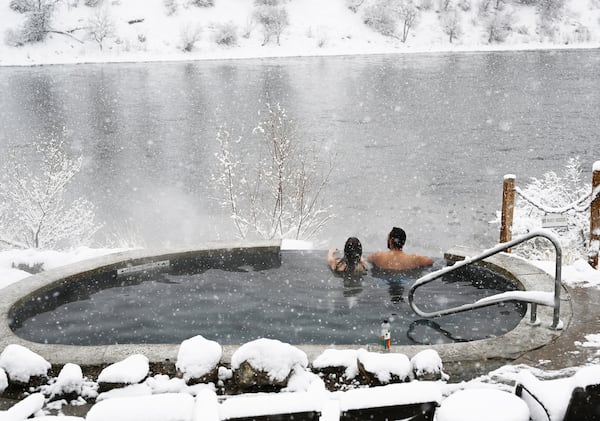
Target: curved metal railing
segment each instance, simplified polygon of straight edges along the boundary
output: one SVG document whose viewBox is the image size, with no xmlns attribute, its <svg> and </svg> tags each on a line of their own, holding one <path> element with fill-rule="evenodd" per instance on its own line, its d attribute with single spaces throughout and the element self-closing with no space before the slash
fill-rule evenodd
<svg viewBox="0 0 600 421">
<path fill-rule="evenodd" d="M 560 299 L 561 283 L 562 251 L 559 241 L 552 233 L 542 230 L 538 230 L 504 243 L 500 243 L 496 247 L 486 250 L 478 256 L 467 258 L 452 265 L 426 275 L 420 278 L 413 284 L 408 293 L 408 301 L 413 311 L 421 317 L 430 318 L 462 312 L 484 307 L 507 301 L 519 301 L 531 303 L 531 321 L 536 322 L 537 304 L 554 307 L 552 329 L 560 329 Z M 416 289 L 439 278 L 448 273 L 463 267 L 480 261 L 536 237 L 544 237 L 554 245 L 556 256 L 554 290 L 553 298 L 550 302 L 546 298 L 534 293 L 520 292 L 516 291 L 511 294 L 503 293 L 494 295 L 478 301 L 451 308 L 430 312 L 423 311 L 414 303 L 414 296 Z"/>
</svg>

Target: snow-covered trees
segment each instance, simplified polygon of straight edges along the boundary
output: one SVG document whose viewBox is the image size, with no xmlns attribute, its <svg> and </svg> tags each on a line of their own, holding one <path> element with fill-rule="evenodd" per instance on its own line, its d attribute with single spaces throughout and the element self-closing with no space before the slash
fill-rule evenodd
<svg viewBox="0 0 600 421">
<path fill-rule="evenodd" d="M 244 149 L 248 147 L 240 138 L 234 140 L 226 128 L 220 128 L 216 136 L 220 147 L 217 157 L 220 171 L 213 177 L 222 199 L 222 205 L 229 209 L 239 238 L 256 237 L 267 239 L 280 238 L 309 239 L 313 237 L 332 216 L 328 210 L 321 205 L 321 195 L 328 182 L 332 167 L 330 163 L 326 171 L 320 171 L 317 155 L 300 145 L 295 135 L 293 124 L 282 107 L 278 104 L 274 106 L 267 104 L 263 120 L 253 131 L 261 139 L 255 146 L 259 157 L 255 163 L 246 162 L 240 157 L 245 155 Z"/>
<path fill-rule="evenodd" d="M 277 44 L 280 45 L 280 38 L 283 31 L 289 24 L 289 19 L 287 11 L 285 7 L 274 2 L 276 4 L 261 4 L 256 7 L 253 14 L 253 17 L 262 28 L 263 32 L 263 46 L 267 44 L 272 38 L 275 38 Z"/>
<path fill-rule="evenodd" d="M 110 15 L 107 8 L 100 8 L 94 13 L 88 22 L 89 30 L 90 37 L 98 44 L 100 49 L 103 50 L 103 43 L 104 39 L 112 35 L 114 31 L 114 24 Z"/>
<path fill-rule="evenodd" d="M 395 37 L 399 37 L 402 42 L 406 42 L 410 30 L 414 25 L 418 16 L 418 10 L 413 0 L 377 0 L 365 8 L 363 14 L 363 22 L 374 30 L 386 36 Z"/>
<path fill-rule="evenodd" d="M 77 245 L 88 242 L 100 226 L 94 220 L 94 205 L 84 198 L 78 198 L 69 203 L 66 198 L 68 185 L 81 168 L 83 158 L 70 159 L 64 151 L 62 140 L 51 140 L 38 145 L 37 151 L 40 156 L 39 168 L 33 168 L 24 164 L 16 155 L 10 156 L 3 169 L 0 195 L 0 247 L 37 248 L 59 248 Z"/>
<path fill-rule="evenodd" d="M 578 158 L 570 158 L 566 164 L 562 174 L 551 171 L 546 173 L 540 178 L 532 178 L 530 183 L 522 189 L 515 202 L 514 217 L 512 233 L 514 238 L 541 227 L 541 218 L 550 210 L 568 207 L 573 209 L 566 211 L 568 226 L 564 228 L 555 228 L 557 235 L 560 239 L 566 261 L 570 261 L 587 256 L 587 245 L 589 238 L 589 211 L 587 207 L 591 186 L 582 180 L 582 169 Z M 545 260 L 554 258 L 554 249 L 546 240 L 538 239 L 521 244 L 515 249 L 516 253 L 531 259 Z"/>
<path fill-rule="evenodd" d="M 61 0 L 12 0 L 10 6 L 13 10 L 27 15 L 26 20 L 19 29 L 6 31 L 6 42 L 10 45 L 18 46 L 28 43 L 43 41 L 50 31 L 50 24 L 55 5 Z"/>
</svg>

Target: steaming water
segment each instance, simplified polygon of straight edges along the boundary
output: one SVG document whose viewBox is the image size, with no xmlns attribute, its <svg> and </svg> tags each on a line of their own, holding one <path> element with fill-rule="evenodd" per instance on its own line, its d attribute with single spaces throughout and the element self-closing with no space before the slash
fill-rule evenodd
<svg viewBox="0 0 600 421">
<path fill-rule="evenodd" d="M 97 206 L 97 217 L 106 224 L 103 233 L 113 232 L 120 237 L 140 237 L 147 246 L 169 246 L 235 238 L 227 212 L 220 207 L 210 181 L 215 168 L 216 129 L 225 123 L 235 136 L 241 135 L 251 163 L 256 139 L 252 134 L 264 102 L 281 103 L 295 122 L 297 137 L 324 157 L 335 155 L 335 168 L 325 197 L 336 216 L 317 237 L 317 245 L 341 247 L 348 236 L 358 235 L 367 251 L 384 247 L 385 235 L 393 224 L 408 229 L 407 250 L 438 256 L 454 243 L 487 248 L 498 240 L 498 227 L 488 223 L 500 207 L 502 176 L 516 173 L 518 185 L 551 170 L 560 171 L 569 157 L 579 156 L 586 172 L 600 156 L 600 50 L 572 51 L 483 53 L 268 59 L 250 60 L 0 68 L 0 161 L 10 148 L 18 148 L 20 154 L 33 162 L 32 145 L 44 137 L 63 136 L 72 153 L 84 155 L 84 168 L 71 187 L 73 196 L 84 195 Z"/>
<path fill-rule="evenodd" d="M 282 266 L 253 271 L 248 265 L 232 267 L 228 270 L 212 269 L 193 274 L 158 273 L 112 280 L 112 288 L 86 291 L 99 280 L 95 278 L 82 279 L 80 285 L 61 292 L 42 292 L 42 300 L 52 300 L 49 310 L 26 316 L 17 316 L 18 323 L 13 327 L 18 335 L 36 342 L 88 345 L 123 343 L 176 343 L 199 334 L 223 344 L 239 344 L 263 337 L 276 338 L 294 344 L 355 344 L 364 345 L 377 343 L 382 320 L 387 317 L 391 321 L 394 344 L 443 343 L 480 339 L 500 335 L 515 327 L 525 313 L 525 305 L 510 302 L 428 321 L 420 319 L 411 309 L 406 301 L 408 290 L 416 278 L 433 269 L 428 268 L 408 274 L 387 275 L 370 273 L 361 278 L 347 279 L 335 276 L 322 262 L 324 252 L 287 252 L 282 253 Z M 452 307 L 475 301 L 489 295 L 516 288 L 507 279 L 485 268 L 471 267 L 455 272 L 417 290 L 415 296 L 418 305 L 427 311 Z M 435 268 L 443 266 L 446 262 L 438 261 Z"/>
</svg>

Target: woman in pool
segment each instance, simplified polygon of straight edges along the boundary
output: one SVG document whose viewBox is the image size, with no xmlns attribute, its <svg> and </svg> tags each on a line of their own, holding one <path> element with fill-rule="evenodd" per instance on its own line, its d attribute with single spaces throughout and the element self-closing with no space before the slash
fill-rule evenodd
<svg viewBox="0 0 600 421">
<path fill-rule="evenodd" d="M 361 274 L 367 271 L 368 265 L 362 254 L 362 246 L 359 240 L 355 237 L 351 237 L 347 239 L 344 248 L 344 256 L 341 258 L 336 258 L 334 255 L 338 250 L 334 247 L 328 250 L 327 261 L 329 266 L 334 272 L 344 274 Z"/>
</svg>

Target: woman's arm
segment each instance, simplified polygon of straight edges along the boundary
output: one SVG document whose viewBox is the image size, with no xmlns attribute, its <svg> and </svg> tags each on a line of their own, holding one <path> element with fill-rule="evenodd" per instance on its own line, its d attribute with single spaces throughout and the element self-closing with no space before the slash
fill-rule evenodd
<svg viewBox="0 0 600 421">
<path fill-rule="evenodd" d="M 327 256 L 327 262 L 329 266 L 332 270 L 335 270 L 336 268 L 336 258 L 334 257 L 334 253 L 337 252 L 337 248 L 333 247 L 329 249 Z"/>
</svg>

